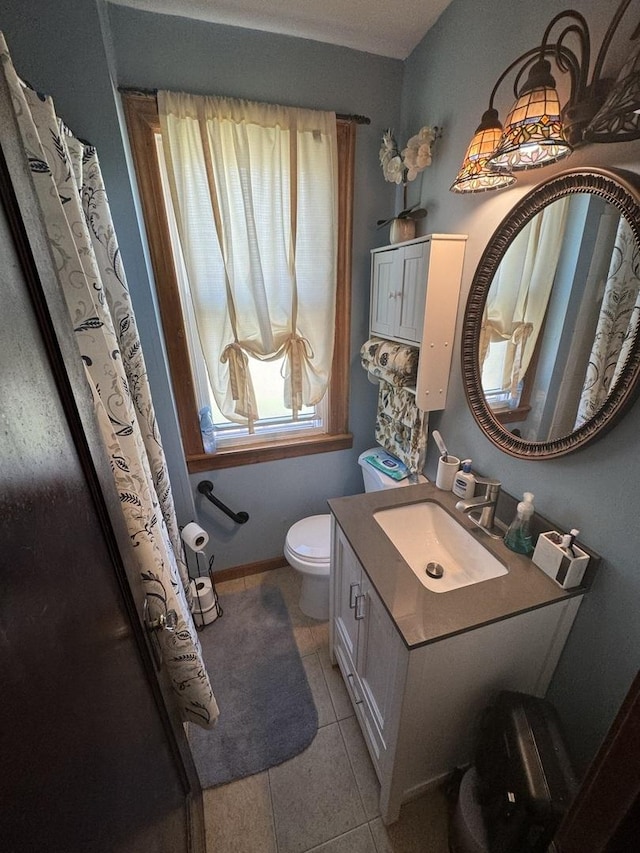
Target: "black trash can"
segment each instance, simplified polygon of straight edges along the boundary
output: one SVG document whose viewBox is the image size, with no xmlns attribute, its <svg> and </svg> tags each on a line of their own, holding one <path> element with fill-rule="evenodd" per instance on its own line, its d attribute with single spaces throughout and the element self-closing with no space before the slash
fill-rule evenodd
<svg viewBox="0 0 640 853">
<path fill-rule="evenodd" d="M 449 848 L 452 853 L 489 853 L 486 829 L 484 819 L 480 805 L 477 788 L 478 780 L 475 767 L 471 767 L 466 771 L 461 781 L 456 805 L 449 828 Z"/>
<path fill-rule="evenodd" d="M 546 853 L 561 820 L 576 793 L 577 785 L 561 732 L 557 714 L 550 702 L 525 694 L 504 690 L 484 713 L 479 736 L 474 769 L 466 774 L 461 785 L 457 807 L 451 823 L 450 846 L 452 853 Z"/>
</svg>

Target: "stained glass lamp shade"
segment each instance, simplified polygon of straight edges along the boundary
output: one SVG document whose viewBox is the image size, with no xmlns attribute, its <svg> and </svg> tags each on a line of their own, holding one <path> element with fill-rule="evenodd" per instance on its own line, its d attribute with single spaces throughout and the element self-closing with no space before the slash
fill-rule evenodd
<svg viewBox="0 0 640 853">
<path fill-rule="evenodd" d="M 489 157 L 495 152 L 502 135 L 502 127 L 499 121 L 497 112 L 491 108 L 484 113 L 481 121 L 469 145 L 461 167 L 454 182 L 450 188 L 451 192 L 464 193 L 482 192 L 490 190 L 503 188 L 514 183 L 516 179 L 506 171 L 498 172 L 489 168 L 488 163 Z"/>
<path fill-rule="evenodd" d="M 568 156 L 572 150 L 564 135 L 560 111 L 560 106 L 554 80 L 550 72 L 550 62 L 541 58 L 532 67 L 527 81 L 506 119 L 502 138 L 494 154 L 489 158 L 489 167 L 494 169 L 514 171 L 544 166 Z"/>
</svg>

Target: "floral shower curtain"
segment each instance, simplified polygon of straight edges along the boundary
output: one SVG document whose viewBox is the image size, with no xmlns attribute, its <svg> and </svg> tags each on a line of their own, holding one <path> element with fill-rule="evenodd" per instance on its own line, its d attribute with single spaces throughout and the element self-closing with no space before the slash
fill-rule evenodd
<svg viewBox="0 0 640 853">
<path fill-rule="evenodd" d="M 95 148 L 76 139 L 56 116 L 52 100 L 24 86 L 15 71 L 3 36 L 0 32 L 0 66 L 8 84 L 61 285 L 68 308 L 105 445 L 145 591 L 151 619 L 175 610 L 178 622 L 174 632 L 162 631 L 157 635 L 182 718 L 208 728 L 215 724 L 218 713 L 191 614 L 189 583 L 165 460 L 149 389 L 145 363 Z"/>
<path fill-rule="evenodd" d="M 574 428 L 577 429 L 597 413 L 605 402 L 627 360 L 638 329 L 640 318 L 640 256 L 635 238 L 627 220 L 621 215 L 616 236 L 593 344 Z"/>
</svg>

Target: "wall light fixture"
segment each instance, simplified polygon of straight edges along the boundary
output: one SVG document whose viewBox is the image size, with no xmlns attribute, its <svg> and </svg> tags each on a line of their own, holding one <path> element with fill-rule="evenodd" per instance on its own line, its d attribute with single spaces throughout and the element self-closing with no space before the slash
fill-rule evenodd
<svg viewBox="0 0 640 853">
<path fill-rule="evenodd" d="M 591 40 L 586 20 L 578 11 L 568 10 L 555 16 L 546 27 L 541 45 L 527 51 L 511 63 L 499 77 L 491 93 L 489 104 L 467 150 L 462 166 L 450 190 L 457 193 L 478 192 L 506 187 L 514 182 L 513 172 L 545 166 L 570 155 L 574 149 L 587 143 L 624 141 L 640 139 L 640 44 L 636 44 L 615 78 L 603 75 L 603 68 L 608 50 L 622 18 L 632 0 L 622 0 L 607 29 L 589 80 Z M 516 100 L 508 114 L 503 129 L 493 99 L 501 83 L 516 68 L 513 90 Z M 566 104 L 561 107 L 552 70 L 551 60 L 559 72 L 569 75 L 570 91 Z M 629 37 L 634 43 L 640 34 L 640 23 Z M 576 51 L 567 46 L 568 39 L 578 46 Z M 559 30 L 554 42 L 551 34 Z"/>
</svg>

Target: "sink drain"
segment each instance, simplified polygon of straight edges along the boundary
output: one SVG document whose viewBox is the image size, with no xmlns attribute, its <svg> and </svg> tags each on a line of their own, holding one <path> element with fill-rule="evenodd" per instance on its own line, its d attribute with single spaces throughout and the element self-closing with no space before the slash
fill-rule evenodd
<svg viewBox="0 0 640 853">
<path fill-rule="evenodd" d="M 443 577 L 444 571 L 443 566 L 439 563 L 434 561 L 430 561 L 426 567 L 426 573 L 431 577 L 435 579 L 439 579 Z"/>
</svg>

